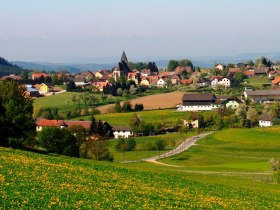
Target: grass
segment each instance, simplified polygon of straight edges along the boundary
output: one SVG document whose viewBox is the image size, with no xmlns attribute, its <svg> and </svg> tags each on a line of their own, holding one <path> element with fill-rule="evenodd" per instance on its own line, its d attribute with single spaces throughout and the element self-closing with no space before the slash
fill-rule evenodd
<svg viewBox="0 0 280 210">
<path fill-rule="evenodd" d="M 179 120 L 183 119 L 188 119 L 188 118 L 191 114 L 191 112 L 178 112 L 174 109 L 164 109 L 162 110 L 154 110 L 137 112 L 123 113 L 113 113 L 98 115 L 95 116 L 96 119 L 104 120 L 108 122 L 110 125 L 115 126 L 128 126 L 128 122 L 130 117 L 135 113 L 136 113 L 140 116 L 142 120 L 148 123 L 164 123 L 168 125 L 173 125 Z M 205 111 L 206 112 L 199 112 L 204 116 L 209 116 L 213 114 L 213 112 L 209 112 Z M 81 117 L 75 118 L 77 120 L 81 119 L 85 120 L 89 120 L 91 116 L 85 116 Z"/>
<path fill-rule="evenodd" d="M 143 170 L 140 165 L 122 165 L 115 163 L 98 162 L 61 156 L 49 156 L 9 149 L 0 148 L 0 208 L 7 209 L 35 209 L 39 208 L 68 209 L 183 209 L 245 209 L 249 208 L 254 209 L 263 209 L 267 208 L 274 209 L 280 208 L 279 190 L 274 191 L 263 188 L 260 194 L 255 186 L 262 186 L 258 183 L 247 182 L 249 187 L 245 187 L 245 181 L 233 179 L 229 180 L 220 180 L 218 185 L 215 176 L 185 175 L 180 172 L 171 173 L 154 166 L 153 171 Z M 145 167 L 151 166 L 151 164 L 141 163 Z M 276 190 L 278 186 L 274 186 Z"/>
<path fill-rule="evenodd" d="M 253 172 L 266 172 L 270 170 L 268 163 L 269 159 L 274 157 L 280 159 L 280 142 L 279 137 L 280 127 L 271 127 L 273 128 L 241 129 L 229 129 L 217 132 L 201 140 L 187 151 L 180 154 L 164 160 L 162 162 L 175 165 L 179 165 L 189 169 L 196 170 L 219 171 L 230 171 Z"/>
<path fill-rule="evenodd" d="M 80 94 L 85 94 L 84 92 L 78 93 L 80 92 L 67 92 L 63 93 L 49 96 L 47 97 L 43 97 L 35 99 L 34 103 L 34 107 L 40 107 L 44 108 L 48 107 L 53 108 L 58 108 L 60 113 L 65 113 L 66 111 L 70 111 L 77 108 L 77 104 L 74 104 L 72 100 L 72 96 L 77 96 L 77 99 Z M 100 98 L 100 94 L 91 94 L 95 96 L 99 99 L 99 102 L 96 104 L 94 105 L 97 106 L 102 105 L 110 103 L 114 103 L 115 100 L 124 100 L 124 98 L 122 97 L 113 97 L 110 102 L 107 98 L 104 102 L 104 104 Z M 82 109 L 85 108 L 86 108 L 82 100 L 80 104 Z"/>
<path fill-rule="evenodd" d="M 262 84 L 267 84 L 269 83 L 270 85 L 271 81 L 267 76 L 263 76 L 259 77 L 251 77 L 245 80 L 247 83 L 246 85 L 252 86 L 256 88 L 260 89 L 264 88 L 262 86 Z"/>
<path fill-rule="evenodd" d="M 165 141 L 167 145 L 166 147 L 166 151 L 172 149 L 170 145 L 167 144 L 171 141 L 169 140 L 173 140 L 176 142 L 176 146 L 183 142 L 185 139 L 195 135 L 195 133 L 194 132 L 190 132 L 183 135 L 183 136 L 179 133 L 171 133 L 162 135 L 152 136 L 139 137 L 135 138 L 136 142 L 136 149 L 133 151 L 129 151 L 125 152 L 125 161 L 130 161 L 137 160 L 150 157 L 156 156 L 160 153 L 156 150 L 150 151 L 146 151 L 144 147 L 145 142 L 150 142 L 154 143 L 156 140 L 161 139 Z M 111 153 L 112 153 L 114 157 L 114 161 L 119 162 L 120 162 L 124 161 L 124 156 L 122 151 L 117 151 L 116 149 L 116 145 L 118 141 L 118 140 L 113 139 L 115 140 L 110 140 L 109 145 L 109 149 Z M 163 153 L 163 151 L 160 152 Z"/>
</svg>

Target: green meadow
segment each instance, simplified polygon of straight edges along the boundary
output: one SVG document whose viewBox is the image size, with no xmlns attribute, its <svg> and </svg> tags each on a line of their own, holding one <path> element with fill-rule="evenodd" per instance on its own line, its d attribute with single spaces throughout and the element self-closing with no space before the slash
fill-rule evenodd
<svg viewBox="0 0 280 210">
<path fill-rule="evenodd" d="M 280 127 L 272 127 L 270 128 L 240 129 L 228 129 L 216 132 L 213 134 L 197 142 L 197 144 L 192 147 L 187 151 L 175 156 L 162 160 L 162 162 L 175 165 L 178 165 L 188 169 L 195 170 L 220 171 L 225 172 L 237 171 L 244 172 L 266 172 L 270 171 L 268 163 L 269 159 L 273 158 L 280 159 Z"/>
<path fill-rule="evenodd" d="M 162 123 L 168 125 L 166 126 L 173 125 L 179 120 L 184 119 L 188 119 L 191 115 L 193 113 L 187 112 L 178 112 L 174 109 L 163 109 L 161 110 L 153 110 L 137 112 L 121 113 L 112 113 L 99 115 L 95 115 L 95 118 L 98 119 L 107 121 L 110 125 L 115 126 L 128 126 L 128 122 L 130 117 L 135 113 L 141 118 L 141 120 L 146 122 L 147 123 Z M 205 111 L 207 112 L 200 112 L 199 114 L 203 115 L 204 117 L 213 115 L 213 112 L 209 112 Z M 78 120 L 82 119 L 85 120 L 90 120 L 90 116 L 82 116 L 74 119 Z"/>
<path fill-rule="evenodd" d="M 135 138 L 136 143 L 136 147 L 134 151 L 126 151 L 125 154 L 125 158 L 124 160 L 124 155 L 122 151 L 120 151 L 116 150 L 116 145 L 118 141 L 119 140 L 109 140 L 109 149 L 110 153 L 112 153 L 114 157 L 114 161 L 118 162 L 138 160 L 159 155 L 159 151 L 155 150 L 153 150 L 149 151 L 145 149 L 145 143 L 150 142 L 154 143 L 158 140 L 160 139 L 165 141 L 166 145 L 166 147 L 164 151 L 160 151 L 160 153 L 168 152 L 169 150 L 173 149 L 181 143 L 186 139 L 195 135 L 196 135 L 195 132 L 189 132 L 185 134 L 175 133 L 171 133 L 162 135 L 150 136 L 139 137 Z M 171 139 L 175 143 L 173 146 L 171 143 Z"/>
<path fill-rule="evenodd" d="M 178 169 L 175 170 L 170 167 L 153 165 L 148 163 L 132 164 L 109 163 L 61 156 L 44 155 L 28 152 L 4 148 L 0 148 L 0 206 L 4 209 L 36 209 L 40 208 L 63 209 L 249 209 L 280 209 L 279 185 L 258 182 L 245 179 L 227 178 L 222 179 L 217 176 L 207 175 L 200 175 L 184 173 Z"/>
</svg>

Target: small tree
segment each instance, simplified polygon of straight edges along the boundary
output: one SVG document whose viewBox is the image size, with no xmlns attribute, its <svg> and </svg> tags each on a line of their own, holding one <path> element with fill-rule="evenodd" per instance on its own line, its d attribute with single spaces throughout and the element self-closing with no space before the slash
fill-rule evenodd
<svg viewBox="0 0 280 210">
<path fill-rule="evenodd" d="M 134 114 L 130 117 L 129 122 L 129 126 L 135 135 L 137 134 L 139 126 L 141 122 L 140 118 L 139 117 L 136 113 L 132 113 Z"/>
<path fill-rule="evenodd" d="M 97 140 L 90 139 L 86 141 L 87 155 L 87 157 L 91 157 L 91 153 L 93 155 L 96 160 L 103 160 L 112 162 L 114 158 L 113 159 L 113 155 L 109 152 L 109 147 L 108 142 L 99 137 L 98 138 Z"/>
<path fill-rule="evenodd" d="M 119 101 L 116 101 L 115 104 L 115 108 L 114 106 L 115 112 L 120 113 L 122 110 L 121 106 Z"/>
<path fill-rule="evenodd" d="M 144 107 L 143 104 L 135 104 L 134 111 L 143 111 Z"/>
<path fill-rule="evenodd" d="M 160 151 L 165 149 L 166 145 L 166 142 L 162 139 L 158 139 L 157 141 L 156 139 L 155 146 L 159 153 L 159 158 L 160 156 Z"/>
<path fill-rule="evenodd" d="M 122 110 L 124 112 L 131 112 L 132 111 L 132 107 L 130 101 L 126 101 L 123 103 Z"/>
</svg>

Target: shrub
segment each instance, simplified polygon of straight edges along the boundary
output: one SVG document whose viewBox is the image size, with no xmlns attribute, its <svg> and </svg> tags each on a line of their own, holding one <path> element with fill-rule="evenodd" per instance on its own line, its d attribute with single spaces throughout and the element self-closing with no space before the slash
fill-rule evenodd
<svg viewBox="0 0 280 210">
<path fill-rule="evenodd" d="M 144 108 L 143 104 L 135 104 L 134 111 L 142 111 Z"/>
</svg>

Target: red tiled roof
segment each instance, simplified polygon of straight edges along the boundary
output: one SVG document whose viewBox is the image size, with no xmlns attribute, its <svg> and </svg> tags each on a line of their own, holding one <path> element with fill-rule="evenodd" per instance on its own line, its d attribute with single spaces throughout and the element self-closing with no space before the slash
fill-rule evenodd
<svg viewBox="0 0 280 210">
<path fill-rule="evenodd" d="M 246 70 L 245 72 L 244 70 L 244 75 L 249 76 L 254 76 L 255 74 L 254 70 Z"/>
<path fill-rule="evenodd" d="M 157 84 L 156 83 L 158 82 L 159 78 L 158 76 L 147 76 L 146 79 L 151 83 Z"/>
<path fill-rule="evenodd" d="M 276 77 L 278 78 L 275 78 L 272 82 L 273 85 L 279 85 L 280 81 L 280 77 Z"/>
<path fill-rule="evenodd" d="M 223 78 L 223 76 L 211 76 L 209 80 L 212 81 L 215 79 L 219 79 L 218 80 Z"/>
<path fill-rule="evenodd" d="M 184 79 L 179 82 L 182 84 L 192 84 L 193 83 L 193 79 Z"/>
<path fill-rule="evenodd" d="M 241 68 L 229 68 L 229 73 L 236 73 L 241 71 Z"/>
<path fill-rule="evenodd" d="M 189 73 L 190 73 L 192 69 L 190 68 L 192 67 L 186 66 L 187 67 L 179 66 L 175 68 L 175 72 L 176 74 L 180 74 L 181 72 L 185 71 Z"/>
<path fill-rule="evenodd" d="M 64 126 L 64 124 L 68 127 L 70 127 L 74 125 L 80 125 L 84 127 L 85 129 L 89 129 L 91 124 L 91 122 L 89 121 L 72 121 L 56 120 L 39 119 L 37 119 L 36 122 L 35 122 L 37 126 L 48 127 L 59 127 L 63 124 Z"/>
<path fill-rule="evenodd" d="M 41 76 L 45 77 L 50 76 L 44 73 L 33 73 L 32 77 L 33 79 L 37 79 L 41 77 Z"/>
</svg>

